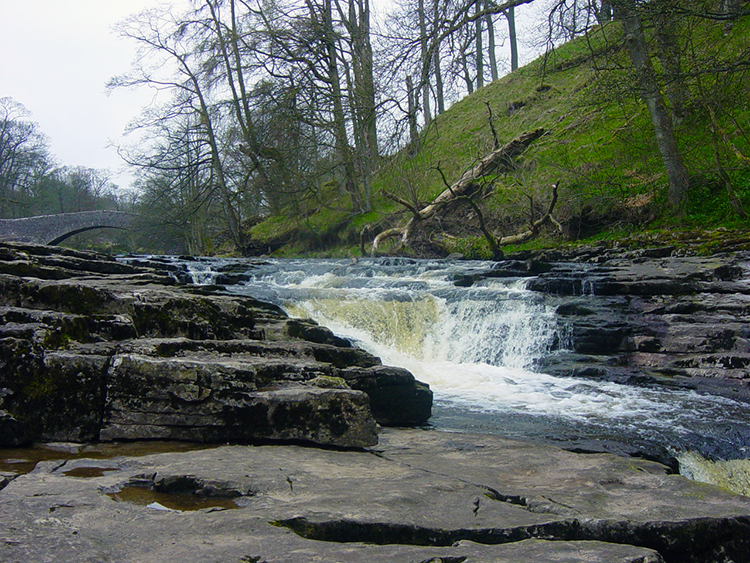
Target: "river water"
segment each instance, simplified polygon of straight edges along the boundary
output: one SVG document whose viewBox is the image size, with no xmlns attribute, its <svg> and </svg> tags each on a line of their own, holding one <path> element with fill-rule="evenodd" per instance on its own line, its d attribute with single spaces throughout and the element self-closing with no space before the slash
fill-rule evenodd
<svg viewBox="0 0 750 563">
<path fill-rule="evenodd" d="M 242 280 L 227 287 L 229 291 L 277 303 L 292 316 L 311 318 L 381 358 L 385 364 L 403 367 L 431 386 L 436 399 L 430 424 L 437 429 L 494 433 L 506 437 L 553 443 L 572 449 L 587 450 L 587 444 L 617 444 L 643 452 L 661 450 L 679 460 L 680 472 L 693 478 L 720 484 L 749 495 L 750 407 L 744 403 L 682 389 L 669 389 L 656 385 L 625 385 L 601 380 L 551 376 L 537 369 L 540 359 L 569 347 L 569 327 L 554 313 L 561 300 L 526 290 L 524 278 L 499 278 L 484 280 L 469 287 L 457 287 L 453 280 L 471 270 L 492 268 L 492 262 L 422 261 L 399 259 L 325 260 L 254 260 L 202 259 L 185 262 L 196 283 L 212 283 L 221 272 L 231 271 Z M 733 461 L 716 459 L 717 452 Z"/>
</svg>

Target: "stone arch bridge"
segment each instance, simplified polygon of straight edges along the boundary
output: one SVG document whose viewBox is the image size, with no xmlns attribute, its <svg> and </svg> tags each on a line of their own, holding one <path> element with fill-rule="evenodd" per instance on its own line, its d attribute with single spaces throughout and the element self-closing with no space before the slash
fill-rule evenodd
<svg viewBox="0 0 750 563">
<path fill-rule="evenodd" d="M 125 212 L 101 210 L 83 212 L 55 214 L 14 219 L 0 219 L 0 240 L 25 242 L 49 245 L 56 245 L 76 234 L 91 230 L 104 228 L 123 229 L 131 229 L 136 216 Z"/>
</svg>

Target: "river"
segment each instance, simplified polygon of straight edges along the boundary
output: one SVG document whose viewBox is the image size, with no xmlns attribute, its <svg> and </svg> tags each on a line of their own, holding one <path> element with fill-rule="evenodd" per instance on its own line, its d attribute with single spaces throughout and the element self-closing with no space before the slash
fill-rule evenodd
<svg viewBox="0 0 750 563">
<path fill-rule="evenodd" d="M 725 486 L 749 495 L 750 409 L 746 403 L 684 389 L 667 388 L 654 384 L 626 385 L 603 380 L 551 376 L 539 370 L 540 359 L 568 348 L 570 328 L 554 313 L 561 299 L 527 290 L 524 278 L 499 278 L 482 280 L 469 287 L 459 287 L 453 282 L 468 271 L 492 267 L 493 263 L 390 259 L 348 260 L 265 260 L 209 259 L 183 260 L 196 283 L 208 284 L 230 271 L 235 279 L 226 289 L 278 304 L 293 316 L 311 318 L 381 358 L 385 364 L 403 367 L 431 386 L 436 399 L 430 424 L 439 430 L 485 432 L 512 438 L 540 441 L 584 452 L 599 448 L 645 453 L 661 451 L 678 460 L 680 472 L 689 477 Z"/>
</svg>

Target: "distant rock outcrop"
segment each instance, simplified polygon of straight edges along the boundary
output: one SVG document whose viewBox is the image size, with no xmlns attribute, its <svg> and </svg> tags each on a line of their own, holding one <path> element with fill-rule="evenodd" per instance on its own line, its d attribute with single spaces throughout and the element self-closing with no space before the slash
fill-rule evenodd
<svg viewBox="0 0 750 563">
<path fill-rule="evenodd" d="M 346 447 L 364 447 L 377 443 L 377 425 L 421 425 L 430 417 L 432 393 L 403 369 L 382 366 L 379 360 L 310 321 L 290 319 L 278 307 L 249 298 L 223 293 L 220 288 L 183 286 L 156 270 L 127 265 L 97 254 L 41 246 L 0 243 L 0 446 L 18 445 L 37 440 L 85 441 L 131 439 L 174 439 L 204 442 L 251 442 L 261 440 L 295 440 Z"/>
</svg>

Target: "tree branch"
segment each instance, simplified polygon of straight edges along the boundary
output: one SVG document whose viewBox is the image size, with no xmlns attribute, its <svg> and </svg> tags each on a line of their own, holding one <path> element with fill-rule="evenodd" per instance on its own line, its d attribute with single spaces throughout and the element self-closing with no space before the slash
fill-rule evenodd
<svg viewBox="0 0 750 563">
<path fill-rule="evenodd" d="M 494 150 L 478 162 L 475 166 L 464 172 L 456 182 L 449 184 L 439 165 L 437 168 L 447 188 L 442 192 L 429 204 L 421 209 L 417 209 L 410 203 L 388 194 L 385 196 L 403 205 L 412 212 L 412 216 L 405 226 L 387 230 L 375 237 L 371 249 L 371 254 L 376 255 L 381 242 L 385 239 L 401 235 L 402 246 L 407 244 L 411 233 L 417 223 L 433 217 L 443 206 L 452 201 L 465 198 L 469 201 L 476 213 L 478 208 L 468 195 L 475 188 L 477 180 L 491 173 L 511 169 L 513 165 L 513 159 L 523 153 L 530 144 L 545 134 L 545 130 L 540 128 L 533 131 L 522 134 L 502 147 Z M 482 227 L 484 219 L 480 209 L 478 215 L 480 222 L 480 227 L 490 235 L 489 241 L 492 248 L 494 236 L 487 229 L 486 224 Z M 556 201 L 556 191 L 553 199 Z"/>
</svg>

